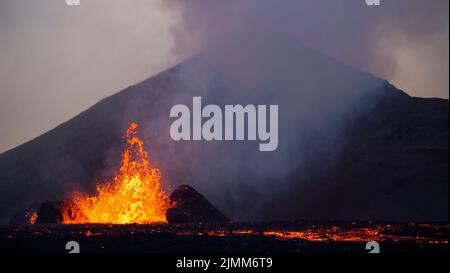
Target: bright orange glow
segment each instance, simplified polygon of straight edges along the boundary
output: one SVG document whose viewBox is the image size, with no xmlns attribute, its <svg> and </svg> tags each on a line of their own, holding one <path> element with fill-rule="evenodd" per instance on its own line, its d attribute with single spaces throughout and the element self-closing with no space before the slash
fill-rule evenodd
<svg viewBox="0 0 450 273">
<path fill-rule="evenodd" d="M 264 232 L 264 235 L 269 236 L 273 236 L 279 239 L 302 239 L 310 241 L 323 242 L 321 241 L 359 242 L 363 242 L 373 240 L 380 240 L 381 237 L 379 229 L 369 228 L 354 228 L 347 230 L 340 229 L 337 227 L 333 227 L 329 230 L 325 229 L 310 230 L 300 231 L 268 231 Z"/>
<path fill-rule="evenodd" d="M 36 222 L 37 216 L 37 212 L 31 211 L 33 212 L 30 212 L 26 213 L 25 217 L 26 217 L 28 223 L 30 224 L 34 224 Z"/>
<path fill-rule="evenodd" d="M 169 198 L 162 190 L 160 181 L 161 177 L 159 169 L 153 168 L 148 160 L 148 154 L 144 147 L 144 142 L 137 137 L 137 123 L 132 123 L 126 133 L 126 146 L 122 156 L 122 161 L 120 171 L 114 176 L 112 180 L 105 183 L 97 184 L 96 195 L 91 197 L 75 192 L 71 198 L 79 209 L 73 219 L 64 220 L 65 223 L 96 223 L 127 224 L 132 223 L 143 224 L 159 222 L 166 222 L 165 212 L 169 207 Z"/>
</svg>

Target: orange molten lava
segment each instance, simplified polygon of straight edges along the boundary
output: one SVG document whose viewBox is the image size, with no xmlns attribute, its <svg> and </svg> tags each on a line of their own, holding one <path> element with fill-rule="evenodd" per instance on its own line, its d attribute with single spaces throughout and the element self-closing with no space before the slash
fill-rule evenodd
<svg viewBox="0 0 450 273">
<path fill-rule="evenodd" d="M 65 221 L 67 223 L 97 223 L 126 224 L 133 223 L 144 224 L 158 222 L 166 222 L 165 212 L 169 207 L 169 197 L 162 191 L 160 180 L 161 177 L 159 169 L 153 168 L 148 160 L 148 154 L 143 147 L 144 142 L 137 137 L 137 123 L 132 123 L 126 133 L 126 146 L 122 156 L 122 160 L 120 172 L 115 175 L 111 181 L 97 185 L 97 192 L 95 196 L 89 197 L 84 196 L 80 193 L 73 194 L 72 199 L 80 211 L 77 211 L 72 219 Z"/>
</svg>

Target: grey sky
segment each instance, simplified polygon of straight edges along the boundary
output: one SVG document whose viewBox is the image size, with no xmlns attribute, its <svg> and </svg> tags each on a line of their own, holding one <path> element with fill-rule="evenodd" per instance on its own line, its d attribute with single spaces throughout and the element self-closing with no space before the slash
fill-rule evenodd
<svg viewBox="0 0 450 273">
<path fill-rule="evenodd" d="M 0 152 L 16 146 L 41 134 L 76 115 L 103 98 L 140 81 L 175 63 L 171 53 L 174 40 L 167 29 L 177 21 L 176 12 L 165 10 L 158 0 L 135 0 L 129 1 L 113 0 L 83 0 L 80 7 L 68 7 L 63 0 L 0 0 L 0 125 L 1 131 Z"/>
<path fill-rule="evenodd" d="M 281 5 L 274 6 L 274 1 L 257 1 L 259 6 L 255 8 L 255 1 L 183 1 L 137 0 L 82 0 L 81 7 L 67 7 L 63 0 L 0 0 L 0 152 L 16 146 L 41 134 L 76 115 L 104 97 L 142 80 L 223 39 L 239 38 L 249 31 L 263 31 L 285 33 L 289 35 L 300 34 L 312 46 L 348 63 L 387 79 L 414 96 L 448 98 L 448 0 L 384 0 L 381 7 L 366 8 L 363 0 L 283 1 Z M 302 27 L 309 24 L 315 27 L 308 28 Z"/>
</svg>

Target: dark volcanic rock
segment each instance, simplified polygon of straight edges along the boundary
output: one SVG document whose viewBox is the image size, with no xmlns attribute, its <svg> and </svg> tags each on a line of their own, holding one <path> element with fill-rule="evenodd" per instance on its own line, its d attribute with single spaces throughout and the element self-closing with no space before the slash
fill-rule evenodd
<svg viewBox="0 0 450 273">
<path fill-rule="evenodd" d="M 36 224 L 57 224 L 62 223 L 66 220 L 73 220 L 79 212 L 77 206 L 70 200 L 63 200 L 65 201 L 44 202 L 40 207 L 37 214 Z"/>
<path fill-rule="evenodd" d="M 173 224 L 186 223 L 225 223 L 230 222 L 229 218 L 212 205 L 212 204 L 193 188 L 187 185 L 181 185 L 170 195 L 170 199 L 175 206 L 167 210 L 166 215 L 168 222 Z"/>
<path fill-rule="evenodd" d="M 342 151 L 328 166 L 324 163 L 327 159 L 321 159 L 322 167 L 307 175 L 308 181 L 304 181 L 305 169 L 300 169 L 289 176 L 289 180 L 298 181 L 276 200 L 261 209 L 266 215 L 270 213 L 272 219 L 283 219 L 293 214 L 304 219 L 369 219 L 368 214 L 378 219 L 404 221 L 412 220 L 425 221 L 443 220 L 448 222 L 449 208 L 449 128 L 448 124 L 449 108 L 448 100 L 438 99 L 413 98 L 397 90 L 392 90 L 377 103 L 374 108 L 347 125 L 338 144 Z M 298 208 L 293 211 L 278 208 Z"/>
</svg>

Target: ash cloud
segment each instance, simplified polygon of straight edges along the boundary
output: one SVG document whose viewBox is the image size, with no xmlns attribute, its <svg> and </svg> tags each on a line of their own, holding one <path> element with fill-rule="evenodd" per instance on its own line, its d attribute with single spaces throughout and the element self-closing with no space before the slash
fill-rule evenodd
<svg viewBox="0 0 450 273">
<path fill-rule="evenodd" d="M 403 0 L 381 1 L 381 7 L 367 6 L 363 0 L 327 0 L 273 1 L 269 0 L 255 1 L 180 1 L 174 0 L 169 2 L 169 6 L 180 11 L 184 19 L 172 31 L 176 41 L 175 53 L 181 56 L 188 56 L 205 48 L 216 47 L 225 42 L 232 40 L 237 40 L 251 45 L 256 52 L 262 43 L 277 43 L 285 39 L 299 39 L 304 43 L 344 62 L 388 80 L 411 95 L 423 97 L 441 97 L 448 98 L 449 81 L 447 76 L 449 71 L 448 59 L 449 43 L 449 2 L 445 0 L 428 1 L 418 0 Z"/>
</svg>

